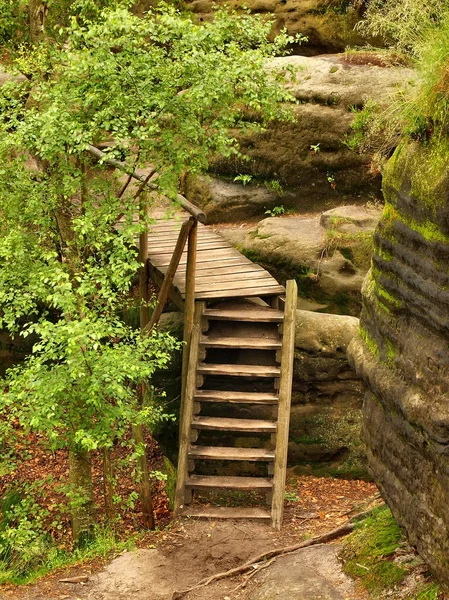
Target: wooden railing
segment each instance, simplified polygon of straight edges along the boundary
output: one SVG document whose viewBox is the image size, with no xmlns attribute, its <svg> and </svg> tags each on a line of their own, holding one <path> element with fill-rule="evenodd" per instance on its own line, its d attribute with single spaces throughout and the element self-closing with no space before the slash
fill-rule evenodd
<svg viewBox="0 0 449 600">
<path fill-rule="evenodd" d="M 148 261 L 148 231 L 143 232 L 140 236 L 139 243 L 139 258 L 142 265 L 139 280 L 139 286 L 141 302 L 140 317 L 140 325 L 143 333 L 148 334 L 159 321 L 168 298 L 171 287 L 187 243 L 186 285 L 184 307 L 184 340 L 182 373 L 181 411 L 182 411 L 191 344 L 191 340 L 194 322 L 195 302 L 195 289 L 198 222 L 206 223 L 206 214 L 180 194 L 176 197 L 181 207 L 191 215 L 188 221 L 183 223 L 171 260 L 159 292 L 154 310 L 150 319 L 148 314 L 149 288 Z M 89 145 L 87 151 L 105 164 L 120 170 L 152 191 L 158 191 L 158 186 L 152 183 L 149 176 L 144 176 L 129 168 L 125 163 L 111 158 L 104 152 L 93 145 Z M 140 212 L 144 209 L 141 203 Z"/>
<path fill-rule="evenodd" d="M 105 164 L 118 169 L 134 179 L 141 182 L 152 191 L 156 191 L 159 189 L 157 185 L 152 182 L 142 175 L 131 169 L 124 163 L 115 159 L 109 158 L 107 154 L 99 149 L 92 145 L 88 145 L 87 151 Z M 177 200 L 181 207 L 194 217 L 199 223 L 206 223 L 206 216 L 204 212 L 185 198 L 182 194 L 177 194 Z"/>
<path fill-rule="evenodd" d="M 198 220 L 192 215 L 189 220 L 183 223 L 179 234 L 178 239 L 161 287 L 158 295 L 157 302 L 150 320 L 144 329 L 149 332 L 159 321 L 165 304 L 168 298 L 172 283 L 187 243 L 187 260 L 185 282 L 186 280 L 184 307 L 184 332 L 183 336 L 184 344 L 183 350 L 182 371 L 181 412 L 183 407 L 186 379 L 187 375 L 194 319 L 195 305 L 195 288 L 197 250 Z M 148 279 L 146 282 L 146 289 L 148 289 Z"/>
</svg>

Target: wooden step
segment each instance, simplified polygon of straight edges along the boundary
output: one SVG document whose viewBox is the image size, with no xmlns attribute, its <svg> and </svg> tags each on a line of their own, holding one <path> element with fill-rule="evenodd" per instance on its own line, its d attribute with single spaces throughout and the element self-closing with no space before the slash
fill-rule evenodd
<svg viewBox="0 0 449 600">
<path fill-rule="evenodd" d="M 181 513 L 182 516 L 199 518 L 220 519 L 246 519 L 271 520 L 271 514 L 269 510 L 258 507 L 218 507 L 186 506 Z"/>
<path fill-rule="evenodd" d="M 272 322 L 279 323 L 283 321 L 284 317 L 284 312 L 275 309 L 259 307 L 254 304 L 254 308 L 245 306 L 241 308 L 240 307 L 235 309 L 231 308 L 223 309 L 218 308 L 206 309 L 202 315 L 212 320 L 255 322 Z"/>
<path fill-rule="evenodd" d="M 256 349 L 265 350 L 276 350 L 282 347 L 282 343 L 281 340 L 272 339 L 268 338 L 234 337 L 211 338 L 204 336 L 200 343 L 200 345 L 204 347 L 221 348 Z"/>
<path fill-rule="evenodd" d="M 251 432 L 258 433 L 274 433 L 276 430 L 276 423 L 268 420 L 254 419 L 247 419 L 229 418 L 217 417 L 195 416 L 192 420 L 192 428 L 197 429 L 223 431 Z"/>
<path fill-rule="evenodd" d="M 273 481 L 271 478 L 249 477 L 227 476 L 212 476 L 190 475 L 186 480 L 185 484 L 186 488 L 202 489 L 206 490 L 211 489 L 218 489 L 251 490 L 270 490 L 273 485 Z"/>
<path fill-rule="evenodd" d="M 274 405 L 278 404 L 278 398 L 276 394 L 272 393 L 250 392 L 229 391 L 215 390 L 202 390 L 202 389 L 195 392 L 194 400 L 198 402 L 225 403 L 259 404 L 266 405 Z"/>
<path fill-rule="evenodd" d="M 197 369 L 197 373 L 203 375 L 221 375 L 228 376 L 251 377 L 278 377 L 280 373 L 280 368 L 275 366 L 269 366 L 233 364 L 210 364 L 200 363 Z"/>
<path fill-rule="evenodd" d="M 273 461 L 275 456 L 273 451 L 262 448 L 246 448 L 206 446 L 191 446 L 189 452 L 189 457 L 193 459 L 212 460 L 224 460 L 259 461 Z"/>
</svg>

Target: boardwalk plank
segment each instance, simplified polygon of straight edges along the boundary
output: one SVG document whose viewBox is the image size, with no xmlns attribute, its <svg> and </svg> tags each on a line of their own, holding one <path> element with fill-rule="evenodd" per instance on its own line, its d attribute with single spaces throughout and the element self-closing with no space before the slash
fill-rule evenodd
<svg viewBox="0 0 449 600">
<path fill-rule="evenodd" d="M 264 295 L 268 296 L 283 293 L 284 289 L 267 271 L 244 256 L 217 233 L 203 225 L 198 224 L 197 268 L 195 291 L 197 300 L 205 299 L 242 297 Z M 175 219 L 159 219 L 155 224 L 151 226 L 148 247 L 151 270 L 161 280 L 168 268 L 180 229 L 187 216 L 182 213 Z M 182 255 L 173 283 L 173 290 L 184 298 L 185 292 L 187 252 Z"/>
</svg>

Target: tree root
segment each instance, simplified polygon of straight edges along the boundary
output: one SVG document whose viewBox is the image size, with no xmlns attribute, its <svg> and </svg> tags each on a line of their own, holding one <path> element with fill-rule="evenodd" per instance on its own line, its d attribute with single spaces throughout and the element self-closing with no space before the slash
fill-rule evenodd
<svg viewBox="0 0 449 600">
<path fill-rule="evenodd" d="M 251 573 L 245 581 L 236 588 L 244 587 L 247 583 L 258 571 L 269 566 L 280 556 L 286 555 L 308 547 L 329 542 L 344 536 L 350 533 L 354 530 L 356 523 L 360 520 L 371 514 L 372 509 L 358 513 L 342 525 L 328 532 L 323 534 L 296 544 L 279 548 L 262 553 L 243 564 L 227 571 L 221 572 L 201 580 L 196 584 L 184 590 L 173 592 L 172 600 L 179 600 L 183 598 L 192 591 L 207 586 L 216 581 L 242 574 L 251 571 Z"/>
</svg>

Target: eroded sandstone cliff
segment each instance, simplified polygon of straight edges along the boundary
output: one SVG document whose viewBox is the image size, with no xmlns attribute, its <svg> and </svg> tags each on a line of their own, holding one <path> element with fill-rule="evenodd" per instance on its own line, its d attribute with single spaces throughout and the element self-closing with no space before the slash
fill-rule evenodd
<svg viewBox="0 0 449 600">
<path fill-rule="evenodd" d="M 357 370 L 369 387 L 364 404 L 364 433 L 368 448 L 369 464 L 376 481 L 398 520 L 431 568 L 445 581 L 449 581 L 449 351 L 449 175 L 447 168 L 449 153 L 445 144 L 433 142 L 425 144 L 407 142 L 399 147 L 389 162 L 384 177 L 385 211 L 375 234 L 372 269 L 365 283 L 360 337 L 351 342 L 350 353 Z"/>
</svg>

